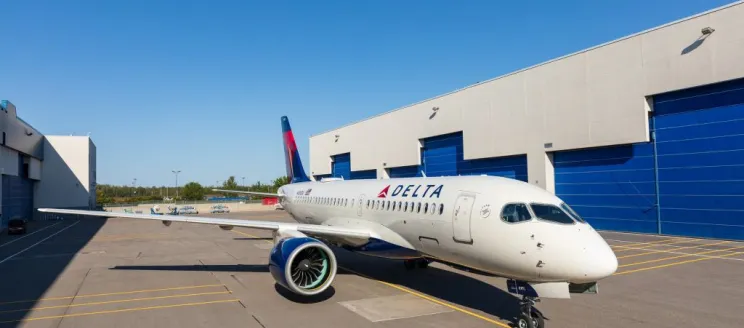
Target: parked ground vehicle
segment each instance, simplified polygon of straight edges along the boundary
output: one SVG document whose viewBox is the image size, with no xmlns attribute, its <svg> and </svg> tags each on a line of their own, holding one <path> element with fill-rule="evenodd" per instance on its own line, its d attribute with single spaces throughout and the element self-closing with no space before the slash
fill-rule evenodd
<svg viewBox="0 0 744 328">
<path fill-rule="evenodd" d="M 178 214 L 196 214 L 200 213 L 196 210 L 194 206 L 188 205 L 187 205 L 178 209 Z"/>
<path fill-rule="evenodd" d="M 230 208 L 226 205 L 219 204 L 211 206 L 210 211 L 210 213 L 230 213 Z"/>
<path fill-rule="evenodd" d="M 25 234 L 27 231 L 26 225 L 26 221 L 22 219 L 11 219 L 8 223 L 8 234 Z"/>
</svg>

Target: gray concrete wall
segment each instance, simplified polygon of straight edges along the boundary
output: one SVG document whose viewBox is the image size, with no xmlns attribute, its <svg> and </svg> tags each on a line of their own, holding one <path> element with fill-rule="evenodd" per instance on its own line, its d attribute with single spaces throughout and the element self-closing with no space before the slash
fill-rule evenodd
<svg viewBox="0 0 744 328">
<path fill-rule="evenodd" d="M 545 161 L 546 152 L 649 141 L 647 96 L 684 88 L 723 81 L 744 76 L 744 4 L 736 3 L 532 67 L 317 135 L 310 138 L 310 170 L 312 175 L 331 174 L 331 155 L 351 152 L 351 170 L 375 170 L 383 174 L 385 168 L 419 164 L 419 139 L 463 130 L 464 159 L 472 159 L 527 154 L 529 181 L 546 189 L 552 190 L 552 165 Z M 716 31 L 705 38 L 701 32 L 703 27 L 712 27 Z M 433 115 L 435 106 L 439 110 Z"/>
</svg>

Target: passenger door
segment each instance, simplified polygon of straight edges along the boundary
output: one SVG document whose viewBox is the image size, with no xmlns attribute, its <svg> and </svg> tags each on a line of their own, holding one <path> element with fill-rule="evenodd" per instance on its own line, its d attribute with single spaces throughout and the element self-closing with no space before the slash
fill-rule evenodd
<svg viewBox="0 0 744 328">
<path fill-rule="evenodd" d="M 475 199 L 475 195 L 467 192 L 461 192 L 456 201 L 452 220 L 453 236 L 453 240 L 457 242 L 470 244 L 473 242 L 471 232 L 471 214 Z"/>
</svg>

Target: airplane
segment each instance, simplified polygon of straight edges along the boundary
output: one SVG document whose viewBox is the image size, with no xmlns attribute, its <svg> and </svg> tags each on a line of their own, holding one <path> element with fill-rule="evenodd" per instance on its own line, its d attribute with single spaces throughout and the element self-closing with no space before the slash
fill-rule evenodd
<svg viewBox="0 0 744 328">
<path fill-rule="evenodd" d="M 598 293 L 598 281 L 613 274 L 618 268 L 617 258 L 607 242 L 588 223 L 563 201 L 552 193 L 531 184 L 510 178 L 487 176 L 421 177 L 370 180 L 346 180 L 339 178 L 312 180 L 305 173 L 288 118 L 284 115 L 281 119 L 286 169 L 289 183 L 280 187 L 276 193 L 213 189 L 217 191 L 278 197 L 281 204 L 296 223 L 166 215 L 155 215 L 79 210 L 40 208 L 40 212 L 154 220 L 159 220 L 166 226 L 179 222 L 216 225 L 225 230 L 241 227 L 272 231 L 274 245 L 270 252 L 269 270 L 277 284 L 298 295 L 309 297 L 323 293 L 334 281 L 338 265 L 330 245 L 367 255 L 402 261 L 407 269 L 425 268 L 433 261 L 469 271 L 507 278 L 508 291 L 521 296 L 517 327 L 544 328 L 544 315 L 533 306 L 542 298 L 569 298 L 572 293 Z"/>
</svg>

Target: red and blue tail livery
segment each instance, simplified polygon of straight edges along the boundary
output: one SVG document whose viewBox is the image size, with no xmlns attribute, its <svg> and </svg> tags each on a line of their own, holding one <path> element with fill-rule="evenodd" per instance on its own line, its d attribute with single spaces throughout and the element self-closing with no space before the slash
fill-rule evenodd
<svg viewBox="0 0 744 328">
<path fill-rule="evenodd" d="M 287 173 L 290 183 L 304 182 L 311 181 L 306 174 L 303 167 L 292 130 L 287 116 L 282 116 L 281 120 L 284 145 L 285 161 Z"/>
</svg>

